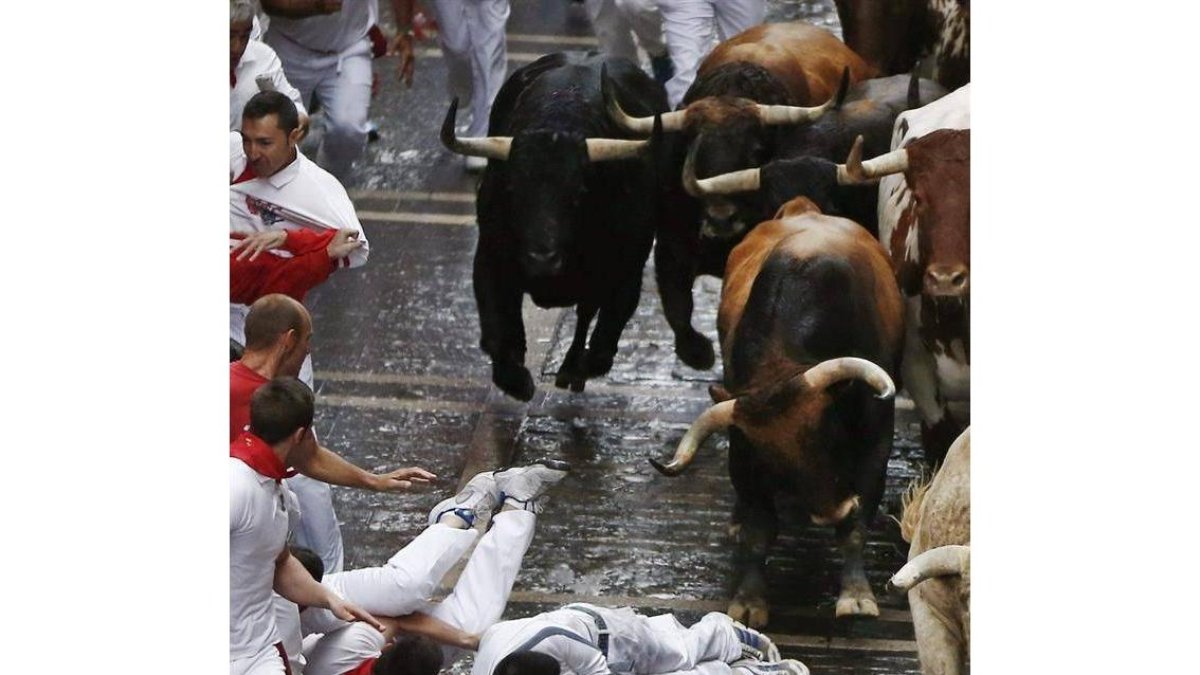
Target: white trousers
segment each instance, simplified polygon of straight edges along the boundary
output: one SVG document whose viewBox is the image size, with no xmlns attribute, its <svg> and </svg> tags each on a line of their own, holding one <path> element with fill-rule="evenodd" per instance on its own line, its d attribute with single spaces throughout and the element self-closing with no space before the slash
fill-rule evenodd
<svg viewBox="0 0 1200 675">
<path fill-rule="evenodd" d="M 265 42 L 275 50 L 283 64 L 284 73 L 289 82 L 299 90 L 303 101 L 311 111 L 314 93 L 319 100 L 327 123 L 315 161 L 342 182 L 346 180 L 353 162 L 361 156 L 366 146 L 368 129 L 367 121 L 371 95 L 372 71 L 371 43 L 366 37 L 340 53 L 334 54 L 313 51 L 297 44 L 277 33 L 267 31 Z"/>
<path fill-rule="evenodd" d="M 448 87 L 450 94 L 460 99 L 460 110 L 469 110 L 471 118 L 465 136 L 486 136 L 492 104 L 507 76 L 507 56 L 505 30 L 510 11 L 509 0 L 434 0 L 432 6 L 439 28 L 439 39 L 449 72 Z"/>
<path fill-rule="evenodd" d="M 627 59 L 639 64 L 638 45 L 651 57 L 663 56 L 668 52 L 663 39 L 662 18 L 653 0 L 585 0 L 585 5 L 602 53 Z M 636 36 L 637 44 L 632 39 Z"/>
<path fill-rule="evenodd" d="M 300 512 L 298 522 L 291 524 L 293 544 L 313 550 L 322 559 L 327 574 L 341 572 L 343 568 L 344 556 L 343 541 L 336 515 L 334 511 L 331 486 L 325 482 L 302 475 L 297 475 L 285 480 L 287 485 L 295 495 Z"/>
<path fill-rule="evenodd" d="M 610 632 L 608 664 L 613 672 L 643 675 L 652 675 L 694 670 L 702 663 L 712 661 L 730 663 L 741 658 L 741 646 L 731 620 L 726 615 L 714 612 L 707 615 L 691 627 L 684 628 L 672 613 L 645 618 L 628 608 L 616 609 L 588 606 L 602 616 Z"/>
<path fill-rule="evenodd" d="M 715 45 L 717 41 L 724 41 L 753 26 L 763 22 L 766 14 L 765 0 L 659 0 L 658 6 L 662 15 L 664 32 L 675 75 L 667 82 L 666 89 L 670 106 L 676 109 L 695 79 L 699 64 Z"/>
<path fill-rule="evenodd" d="M 426 606 L 426 611 L 432 616 L 468 633 L 479 634 L 499 620 L 505 608 L 526 552 L 531 543 L 535 531 L 536 517 L 532 512 L 514 510 L 497 513 L 493 518 L 491 526 L 474 551 L 450 595 L 440 603 Z M 447 667 L 464 652 L 455 648 L 443 646 L 443 662 Z"/>
</svg>

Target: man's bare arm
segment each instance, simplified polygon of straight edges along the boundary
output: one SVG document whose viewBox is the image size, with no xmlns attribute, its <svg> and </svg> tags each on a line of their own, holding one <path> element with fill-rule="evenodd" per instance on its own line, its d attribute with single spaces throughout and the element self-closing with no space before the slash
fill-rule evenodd
<svg viewBox="0 0 1200 675">
<path fill-rule="evenodd" d="M 273 586 L 274 590 L 285 598 L 303 607 L 319 607 L 328 609 L 336 616 L 345 621 L 363 621 L 381 631 L 385 628 L 367 612 L 346 601 L 315 580 L 299 561 L 285 547 L 276 559 Z"/>
<path fill-rule="evenodd" d="M 378 491 L 392 491 L 408 489 L 418 483 L 427 483 L 437 476 L 419 467 L 411 467 L 400 469 L 384 474 L 373 474 L 349 462 L 336 453 L 320 445 L 311 453 L 302 453 L 306 458 L 294 464 L 294 468 L 306 476 L 334 485 L 368 489 Z"/>
<path fill-rule="evenodd" d="M 417 612 L 399 617 L 378 617 L 379 622 L 383 624 L 385 640 L 390 643 L 399 633 L 405 633 L 423 636 L 444 645 L 474 651 L 478 649 L 479 636 L 461 630 L 427 614 Z"/>
</svg>

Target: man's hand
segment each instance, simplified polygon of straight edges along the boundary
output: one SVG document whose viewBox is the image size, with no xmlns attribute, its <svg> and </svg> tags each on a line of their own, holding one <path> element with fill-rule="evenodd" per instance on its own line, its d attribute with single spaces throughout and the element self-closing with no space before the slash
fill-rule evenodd
<svg viewBox="0 0 1200 675">
<path fill-rule="evenodd" d="M 436 475 L 419 467 L 407 467 L 384 474 L 375 474 L 373 482 L 373 489 L 382 492 L 387 492 L 411 489 L 416 484 L 427 484 L 431 481 L 437 479 Z"/>
<path fill-rule="evenodd" d="M 346 257 L 355 250 L 363 246 L 363 242 L 358 239 L 358 231 L 353 229 L 340 229 L 335 235 L 326 248 L 329 258 L 336 260 Z"/>
<path fill-rule="evenodd" d="M 328 609 L 336 616 L 340 619 L 351 622 L 356 621 L 361 621 L 373 627 L 382 633 L 385 627 L 369 613 L 353 604 L 343 599 L 335 593 L 330 592 L 328 595 Z"/>
<path fill-rule="evenodd" d="M 415 60 L 413 46 L 414 39 L 411 31 L 406 30 L 399 33 L 394 37 L 389 46 L 388 55 L 398 55 L 400 59 L 398 70 L 398 77 L 407 87 L 411 89 L 415 68 Z"/>
<path fill-rule="evenodd" d="M 249 260 L 253 261 L 263 252 L 281 247 L 286 242 L 287 234 L 285 230 L 269 230 L 247 234 L 231 249 L 231 253 L 240 250 L 237 260 L 241 261 L 249 256 Z M 242 237 L 241 233 L 231 233 L 231 237 L 237 238 Z"/>
</svg>

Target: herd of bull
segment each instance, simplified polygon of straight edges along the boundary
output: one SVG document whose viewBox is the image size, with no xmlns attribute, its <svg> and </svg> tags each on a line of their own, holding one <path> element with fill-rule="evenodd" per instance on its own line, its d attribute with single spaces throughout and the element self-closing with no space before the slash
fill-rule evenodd
<svg viewBox="0 0 1200 675">
<path fill-rule="evenodd" d="M 529 401 L 536 387 L 524 364 L 526 348 L 521 306 L 525 293 L 540 307 L 575 307 L 578 324 L 555 385 L 581 392 L 587 380 L 610 371 L 622 332 L 640 299 L 642 272 L 652 248 L 661 300 L 679 358 L 692 368 L 711 369 L 716 358 L 710 340 L 692 327 L 692 284 L 699 273 L 724 277 L 717 320 L 724 382 L 709 389 L 715 403 L 695 421 L 668 462 L 651 461 L 669 477 L 685 470 L 706 437 L 721 429 L 729 433 L 729 468 L 736 495 L 733 521 L 744 564 L 729 614 L 756 627 L 769 621 L 764 565 L 779 528 L 774 496 L 782 491 L 799 497 L 813 523 L 834 526 L 844 558 L 836 616 L 878 616 L 879 608 L 863 569 L 866 528 L 880 508 L 893 435 L 897 381 L 907 389 L 920 415 L 926 460 L 942 469 L 906 508 L 904 534 L 912 543 L 909 563 L 892 580 L 898 588 L 909 589 L 922 663 L 927 672 L 961 672 L 969 638 L 969 278 L 970 161 L 969 83 L 948 91 L 943 82 L 965 75 L 952 67 L 942 83 L 906 74 L 887 76 L 830 33 L 802 23 L 759 25 L 715 47 L 678 110 L 669 111 L 664 90 L 631 62 L 595 54 L 553 53 L 515 71 L 496 97 L 487 138 L 455 136 L 456 101 L 442 127 L 442 142 L 456 153 L 489 158 L 477 195 L 479 238 L 473 269 L 483 351 L 492 359 L 492 379 L 507 395 Z"/>
</svg>

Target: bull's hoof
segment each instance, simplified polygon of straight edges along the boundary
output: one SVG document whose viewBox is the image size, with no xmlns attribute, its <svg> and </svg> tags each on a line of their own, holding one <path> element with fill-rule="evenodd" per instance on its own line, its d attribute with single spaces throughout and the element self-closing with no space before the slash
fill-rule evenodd
<svg viewBox="0 0 1200 675">
<path fill-rule="evenodd" d="M 587 377 L 595 377 L 607 374 L 612 369 L 615 354 L 608 354 L 602 355 L 590 350 L 588 350 L 585 360 L 585 369 Z"/>
<path fill-rule="evenodd" d="M 865 594 L 854 594 L 848 591 L 843 591 L 836 604 L 835 613 L 835 618 L 854 617 L 863 617 L 874 618 L 879 616 L 879 607 L 873 595 L 869 591 Z"/>
<path fill-rule="evenodd" d="M 708 338 L 693 330 L 683 336 L 677 337 L 675 344 L 675 352 L 682 362 L 689 367 L 698 370 L 707 370 L 712 368 L 715 362 L 715 355 L 712 343 Z"/>
<path fill-rule="evenodd" d="M 738 597 L 730 602 L 726 613 L 734 620 L 756 629 L 765 627 L 769 621 L 769 606 L 763 598 L 759 597 L 752 598 Z"/>
<path fill-rule="evenodd" d="M 923 421 L 921 425 L 922 439 L 922 445 L 925 452 L 926 464 L 931 468 L 942 463 L 951 445 L 961 433 L 964 427 L 954 420 L 947 411 L 944 417 L 935 425 L 927 426 Z"/>
<path fill-rule="evenodd" d="M 536 390 L 531 374 L 525 367 L 514 365 L 493 365 L 492 380 L 500 389 L 513 398 L 523 401 L 531 400 Z"/>
</svg>

